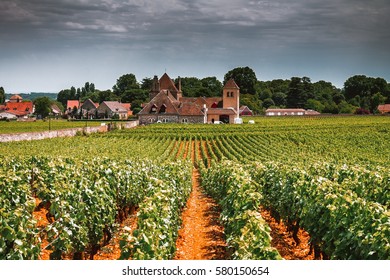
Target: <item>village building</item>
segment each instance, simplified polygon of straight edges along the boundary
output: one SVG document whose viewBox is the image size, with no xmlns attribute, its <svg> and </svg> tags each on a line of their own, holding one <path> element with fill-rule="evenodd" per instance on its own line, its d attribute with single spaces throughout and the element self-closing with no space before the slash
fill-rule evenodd
<svg viewBox="0 0 390 280">
<path fill-rule="evenodd" d="M 98 113 L 97 114 L 97 109 L 99 106 L 99 104 L 98 103 L 94 103 L 91 99 L 86 99 L 88 100 L 84 101 L 80 107 L 80 116 L 83 118 L 88 119 L 92 119 L 97 117 Z"/>
<path fill-rule="evenodd" d="M 99 119 L 100 118 L 110 118 L 127 119 L 128 117 L 128 110 L 120 102 L 116 101 L 105 101 L 101 103 L 97 109 Z"/>
<path fill-rule="evenodd" d="M 319 115 L 320 113 L 316 111 L 312 110 L 307 110 L 298 108 L 296 109 L 275 108 L 274 108 L 270 109 L 267 109 L 265 113 L 266 116 L 295 116 L 314 115 Z"/>
<path fill-rule="evenodd" d="M 32 101 L 23 101 L 22 97 L 18 95 L 13 95 L 8 102 L 5 103 L 5 106 L 2 107 L 2 117 L 5 118 L 11 119 L 16 118 L 26 118 L 34 112 L 34 106 Z"/>
<path fill-rule="evenodd" d="M 239 110 L 239 111 L 240 116 L 253 116 L 253 114 L 252 110 L 250 110 L 248 106 L 241 106 Z"/>
<path fill-rule="evenodd" d="M 382 105 L 378 105 L 378 111 L 382 114 L 389 114 L 390 112 L 390 104 L 380 104 Z"/>
<path fill-rule="evenodd" d="M 57 117 L 61 116 L 62 112 L 60 108 L 57 106 L 59 105 L 53 104 L 50 106 L 51 112 L 51 114 L 56 117 Z"/>
<path fill-rule="evenodd" d="M 131 107 L 131 103 L 121 103 L 117 101 L 105 101 L 100 104 L 94 102 L 90 99 L 85 100 L 87 101 L 81 102 L 78 100 L 67 100 L 67 107 L 66 114 L 69 117 L 73 117 L 87 119 L 96 119 L 101 118 L 105 119 L 114 117 L 117 115 L 119 119 L 126 119 L 132 115 Z"/>
<path fill-rule="evenodd" d="M 239 117 L 239 88 L 232 78 L 223 87 L 222 97 L 199 97 L 195 98 L 189 97 L 183 97 L 181 86 L 181 81 L 179 76 L 177 87 L 171 78 L 165 73 L 159 80 L 157 76 L 154 77 L 150 94 L 150 102 L 146 104 L 138 114 L 140 124 L 165 123 L 214 123 L 218 122 L 229 123 L 234 123 L 234 120 Z"/>
<path fill-rule="evenodd" d="M 76 116 L 78 114 L 81 103 L 79 100 L 67 100 L 66 113 L 67 116 Z"/>
</svg>

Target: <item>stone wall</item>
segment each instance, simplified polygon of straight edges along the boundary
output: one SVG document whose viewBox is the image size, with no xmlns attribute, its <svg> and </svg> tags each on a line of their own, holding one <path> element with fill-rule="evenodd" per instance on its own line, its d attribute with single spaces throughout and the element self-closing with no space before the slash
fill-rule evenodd
<svg viewBox="0 0 390 280">
<path fill-rule="evenodd" d="M 88 134 L 95 133 L 104 133 L 110 130 L 111 128 L 109 124 L 104 124 L 104 125 L 93 127 L 76 128 L 59 130 L 52 131 L 34 132 L 19 133 L 9 134 L 0 134 L 0 142 L 22 141 L 39 140 L 51 138 L 62 137 L 71 137 L 75 136 L 79 133 L 84 133 Z M 124 129 L 134 128 L 134 127 L 138 126 L 138 121 L 130 121 L 132 122 L 121 123 L 121 128 Z"/>
<path fill-rule="evenodd" d="M 183 123 L 183 119 L 187 123 L 204 123 L 204 116 L 185 116 L 171 115 L 153 114 L 150 114 L 146 115 L 140 115 L 139 118 L 139 124 L 142 125 L 152 124 L 157 122 L 158 121 L 162 122 L 163 123 L 167 122 L 168 123 Z"/>
</svg>

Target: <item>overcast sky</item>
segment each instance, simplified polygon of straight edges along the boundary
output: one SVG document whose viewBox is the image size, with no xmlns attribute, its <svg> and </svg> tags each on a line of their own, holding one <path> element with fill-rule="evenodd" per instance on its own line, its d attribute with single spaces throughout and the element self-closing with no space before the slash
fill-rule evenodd
<svg viewBox="0 0 390 280">
<path fill-rule="evenodd" d="M 18 0 L 0 0 L 0 84 L 8 93 L 37 91 L 56 92 L 72 86 L 81 87 L 86 81 L 93 82 L 98 90 L 111 89 L 122 74 L 134 73 L 139 81 L 146 77 L 161 76 L 165 71 L 173 78 L 178 76 L 202 78 L 215 75 L 220 81 L 228 71 L 236 67 L 249 66 L 254 70 L 259 80 L 288 79 L 294 76 L 309 76 L 313 81 L 326 80 L 341 88 L 346 79 L 357 74 L 384 78 L 390 83 L 390 0 L 286 0 L 254 1 L 232 0 Z"/>
</svg>

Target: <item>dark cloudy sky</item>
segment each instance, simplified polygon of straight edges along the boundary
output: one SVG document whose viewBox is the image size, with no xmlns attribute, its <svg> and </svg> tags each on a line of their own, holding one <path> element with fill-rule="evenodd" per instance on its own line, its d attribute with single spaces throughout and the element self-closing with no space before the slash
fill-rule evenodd
<svg viewBox="0 0 390 280">
<path fill-rule="evenodd" d="M 0 85 L 8 92 L 20 92 L 39 91 L 55 92 L 73 85 L 80 88 L 86 81 L 95 83 L 97 89 L 110 89 L 121 75 L 134 72 L 138 80 L 155 75 L 161 76 L 166 71 L 172 78 L 179 76 L 204 78 L 210 75 L 222 80 L 225 73 L 236 67 L 249 66 L 255 71 L 259 80 L 308 76 L 314 81 L 327 80 L 342 88 L 345 79 L 356 74 L 385 78 L 390 83 L 390 0 L 290 0 L 256 1 L 232 0 L 65 0 L 0 0 Z"/>
</svg>

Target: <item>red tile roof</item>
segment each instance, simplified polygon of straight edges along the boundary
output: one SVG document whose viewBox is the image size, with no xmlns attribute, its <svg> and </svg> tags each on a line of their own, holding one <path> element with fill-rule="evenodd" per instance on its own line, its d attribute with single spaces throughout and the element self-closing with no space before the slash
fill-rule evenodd
<svg viewBox="0 0 390 280">
<path fill-rule="evenodd" d="M 228 80 L 225 85 L 224 88 L 232 88 L 239 89 L 238 85 L 236 84 L 233 78 L 232 78 Z"/>
<path fill-rule="evenodd" d="M 131 103 L 121 103 L 121 104 L 128 112 L 128 116 L 131 116 L 132 114 L 131 107 Z"/>
<path fill-rule="evenodd" d="M 179 109 L 179 114 L 183 116 L 203 116 L 204 114 L 201 107 L 194 103 L 182 103 Z"/>
<path fill-rule="evenodd" d="M 178 90 L 175 85 L 173 81 L 168 75 L 167 73 L 163 73 L 165 74 L 160 78 L 159 82 L 160 86 L 160 89 L 165 90 L 170 90 L 172 92 L 178 92 Z"/>
<path fill-rule="evenodd" d="M 216 108 L 209 108 L 207 114 L 210 115 L 234 115 L 237 113 L 232 109 Z"/>
<path fill-rule="evenodd" d="M 378 109 L 381 113 L 385 113 L 390 112 L 390 104 L 381 104 L 383 105 L 378 105 Z"/>
<path fill-rule="evenodd" d="M 7 102 L 5 106 L 5 110 L 20 117 L 21 116 L 25 116 L 33 113 L 33 102 L 29 101 L 25 102 Z"/>
<path fill-rule="evenodd" d="M 165 105 L 165 114 L 179 114 L 178 109 L 180 102 L 176 101 L 176 100 L 168 90 L 161 90 L 149 103 L 145 105 L 141 111 L 140 110 L 139 114 L 148 114 L 153 113 L 152 111 L 152 107 L 156 107 L 156 113 L 160 112 L 162 106 Z"/>
<path fill-rule="evenodd" d="M 67 103 L 67 108 L 68 110 L 70 107 L 71 111 L 74 107 L 79 108 L 81 105 L 79 101 L 80 100 L 68 100 Z"/>
</svg>

